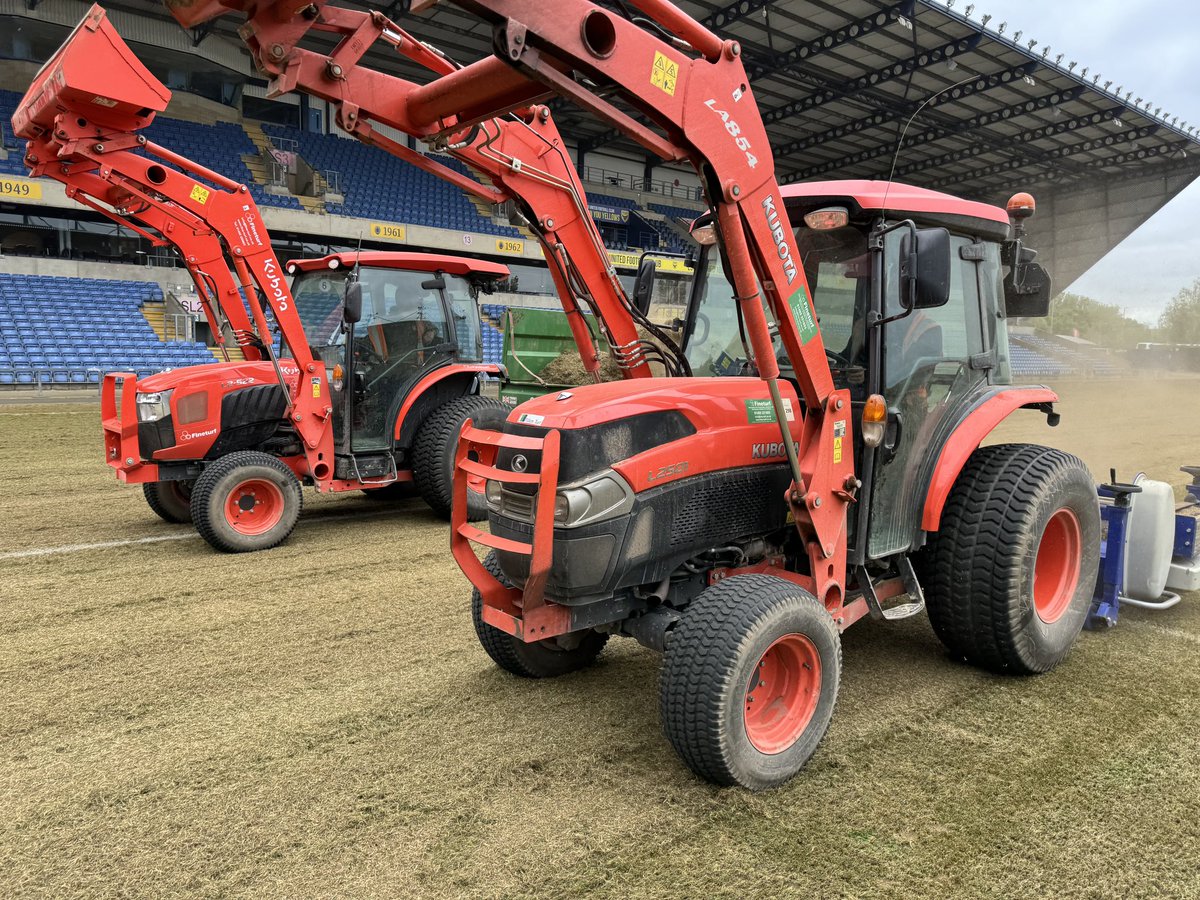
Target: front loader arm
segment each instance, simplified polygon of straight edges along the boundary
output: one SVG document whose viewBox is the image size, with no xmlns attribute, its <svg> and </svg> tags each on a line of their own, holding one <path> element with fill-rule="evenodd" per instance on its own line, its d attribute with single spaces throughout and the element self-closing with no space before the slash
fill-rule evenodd
<svg viewBox="0 0 1200 900">
<path fill-rule="evenodd" d="M 298 90 L 333 104 L 339 126 L 346 132 L 491 203 L 515 200 L 542 248 L 585 367 L 595 378 L 600 364 L 596 341 L 582 311 L 592 310 L 622 372 L 628 377 L 650 377 L 649 361 L 662 362 L 669 374 L 690 374 L 686 360 L 670 339 L 633 310 L 588 209 L 586 194 L 548 107 L 535 103 L 553 92 L 502 66 L 486 89 L 501 90 L 512 113 L 498 117 L 492 115 L 487 94 L 477 100 L 458 83 L 438 90 L 364 67 L 360 59 L 379 41 L 441 78 L 460 72 L 460 67 L 382 15 L 315 3 L 293 12 L 294 4 L 262 0 L 235 0 L 219 8 L 168 2 L 177 19 L 189 25 L 234 7 L 249 17 L 240 32 L 261 70 L 270 76 L 273 96 Z M 371 123 L 382 124 L 428 142 L 482 174 L 493 184 L 490 188 L 380 133 Z M 297 46 L 308 30 L 339 35 L 343 40 L 327 55 Z M 640 337 L 639 325 L 655 333 L 667 351 Z M 414 116 L 434 112 L 437 120 L 415 125 Z"/>
<path fill-rule="evenodd" d="M 726 262 L 760 377 L 768 384 L 794 481 L 786 497 L 809 558 L 816 595 L 832 611 L 840 611 L 844 596 L 847 509 L 856 486 L 852 454 L 840 450 L 853 445 L 849 391 L 835 390 L 805 276 L 777 183 L 767 133 L 752 95 L 737 41 L 723 40 L 666 0 L 625 0 L 643 15 L 637 21 L 585 0 L 446 0 L 488 22 L 493 28 L 493 55 L 441 75 L 425 85 L 406 85 L 388 108 L 388 124 L 435 143 L 454 140 L 468 126 L 525 109 L 548 93 L 572 100 L 664 160 L 690 162 L 700 176 L 718 224 Z M 307 69 L 293 45 L 264 38 L 292 27 L 306 14 L 318 20 L 330 12 L 325 3 L 273 0 L 167 0 L 182 25 L 195 25 L 235 8 L 250 15 L 246 33 L 261 65 L 282 75 L 293 65 L 334 83 L 339 71 Z M 805 405 L 802 438 L 797 452 L 778 385 L 779 371 L 763 303 L 777 325 Z M 653 126 L 642 123 L 612 101 L 614 95 L 646 117 Z"/>
<path fill-rule="evenodd" d="M 314 477 L 321 481 L 332 474 L 333 448 L 330 401 L 323 365 L 317 366 L 281 267 L 260 214 L 246 187 L 153 143 L 138 133 L 165 107 L 170 94 L 135 58 L 98 6 L 93 6 L 75 31 L 41 71 L 13 115 L 14 133 L 27 140 L 26 162 L 33 174 L 49 176 L 65 184 L 69 195 L 160 244 L 170 244 L 180 252 L 198 288 L 214 331 L 220 326 L 217 308 L 227 317 L 249 355 L 271 360 L 286 401 L 287 415 L 301 439 Z M 300 372 L 294 387 L 290 387 L 274 354 L 267 312 L 274 318 Z M 152 88 L 150 101 L 133 89 Z M 250 312 L 249 320 L 242 305 L 242 292 Z M 237 274 L 236 282 L 230 275 L 230 263 Z"/>
</svg>

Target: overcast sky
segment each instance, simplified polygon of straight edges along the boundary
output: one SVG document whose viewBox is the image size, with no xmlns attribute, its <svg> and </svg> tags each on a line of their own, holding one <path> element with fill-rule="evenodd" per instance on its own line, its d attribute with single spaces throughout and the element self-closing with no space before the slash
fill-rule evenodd
<svg viewBox="0 0 1200 900">
<path fill-rule="evenodd" d="M 1200 1 L 1187 0 L 975 0 L 974 20 L 986 12 L 992 14 L 991 28 L 1007 20 L 1006 34 L 1023 31 L 1023 42 L 1033 38 L 1052 47 L 1052 57 L 1065 52 L 1064 64 L 1071 60 L 1103 74 L 1102 83 L 1110 79 L 1183 120 L 1200 126 Z M 1175 292 L 1200 277 L 1200 180 L 1184 191 L 1071 286 L 1059 286 L 1124 308 L 1129 315 L 1152 323 Z M 963 11 L 969 0 L 956 0 L 955 11 Z"/>
</svg>

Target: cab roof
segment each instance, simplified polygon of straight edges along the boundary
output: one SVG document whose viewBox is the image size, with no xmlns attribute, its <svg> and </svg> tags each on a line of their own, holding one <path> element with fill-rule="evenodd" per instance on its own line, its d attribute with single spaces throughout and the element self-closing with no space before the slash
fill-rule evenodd
<svg viewBox="0 0 1200 900">
<path fill-rule="evenodd" d="M 504 278 L 509 276 L 510 270 L 506 265 L 481 259 L 432 253 L 389 251 L 348 251 L 311 259 L 298 259 L 290 261 L 287 265 L 288 272 L 349 268 L 357 264 L 368 267 L 387 268 L 428 272 L 442 271 L 452 275 L 466 276 L 475 275 L 491 278 Z"/>
<path fill-rule="evenodd" d="M 876 180 L 835 180 L 797 183 L 781 187 L 781 193 L 787 207 L 817 208 L 822 205 L 849 202 L 860 210 L 881 211 L 884 207 L 898 218 L 910 217 L 938 224 L 953 226 L 970 231 L 981 231 L 996 239 L 1003 239 L 1008 234 L 1009 218 L 1005 210 L 989 204 L 963 199 L 941 192 L 906 184 Z"/>
</svg>

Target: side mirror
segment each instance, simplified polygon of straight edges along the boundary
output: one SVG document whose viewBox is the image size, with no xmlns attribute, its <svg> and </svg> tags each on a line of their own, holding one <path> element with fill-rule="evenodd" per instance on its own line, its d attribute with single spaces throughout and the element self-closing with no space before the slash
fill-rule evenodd
<svg viewBox="0 0 1200 900">
<path fill-rule="evenodd" d="M 1012 317 L 1044 317 L 1048 315 L 1052 291 L 1052 282 L 1049 273 L 1037 262 L 1022 262 L 1011 267 L 1003 282 L 1005 309 L 1006 315 Z"/>
<path fill-rule="evenodd" d="M 362 306 L 362 284 L 357 281 L 352 281 L 347 284 L 345 289 L 343 319 L 348 324 L 356 323 L 361 320 Z"/>
<path fill-rule="evenodd" d="M 949 301 L 952 257 L 949 231 L 944 228 L 919 229 L 915 233 L 915 247 L 912 233 L 905 235 L 900 243 L 901 271 L 901 303 L 907 309 L 920 309 L 941 307 Z"/>
<path fill-rule="evenodd" d="M 657 269 L 655 261 L 648 257 L 641 260 L 635 280 L 633 290 L 632 302 L 637 310 L 644 316 L 648 314 L 651 304 L 655 280 L 657 276 Z"/>
</svg>

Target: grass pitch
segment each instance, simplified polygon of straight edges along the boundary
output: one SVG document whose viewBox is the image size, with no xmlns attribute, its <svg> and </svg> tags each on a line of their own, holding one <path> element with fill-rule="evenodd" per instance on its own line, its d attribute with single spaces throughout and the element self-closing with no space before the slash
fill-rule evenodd
<svg viewBox="0 0 1200 900">
<path fill-rule="evenodd" d="M 807 768 L 782 790 L 757 795 L 700 784 L 674 757 L 658 730 L 657 656 L 629 641 L 612 641 L 595 669 L 548 683 L 525 682 L 496 671 L 476 644 L 469 622 L 468 587 L 449 555 L 446 528 L 415 500 L 388 511 L 358 496 L 325 498 L 306 491 L 306 511 L 288 544 L 266 553 L 228 557 L 150 513 L 137 489 L 118 485 L 103 465 L 95 405 L 0 406 L 0 896 L 109 897 L 147 896 L 682 897 L 1066 897 L 1200 897 L 1200 596 L 1158 615 L 1129 609 L 1111 633 L 1085 633 L 1067 663 L 1046 677 L 1016 680 L 990 676 L 947 659 L 923 616 L 893 625 L 862 623 L 845 634 L 843 689 L 828 738 Z M 1102 479 L 1111 465 L 1180 483 L 1178 464 L 1198 461 L 1194 380 L 1064 385 L 1063 426 L 1049 432 L 1033 412 L 1004 428 L 998 437 L 1049 442 L 1080 454 Z"/>
</svg>

